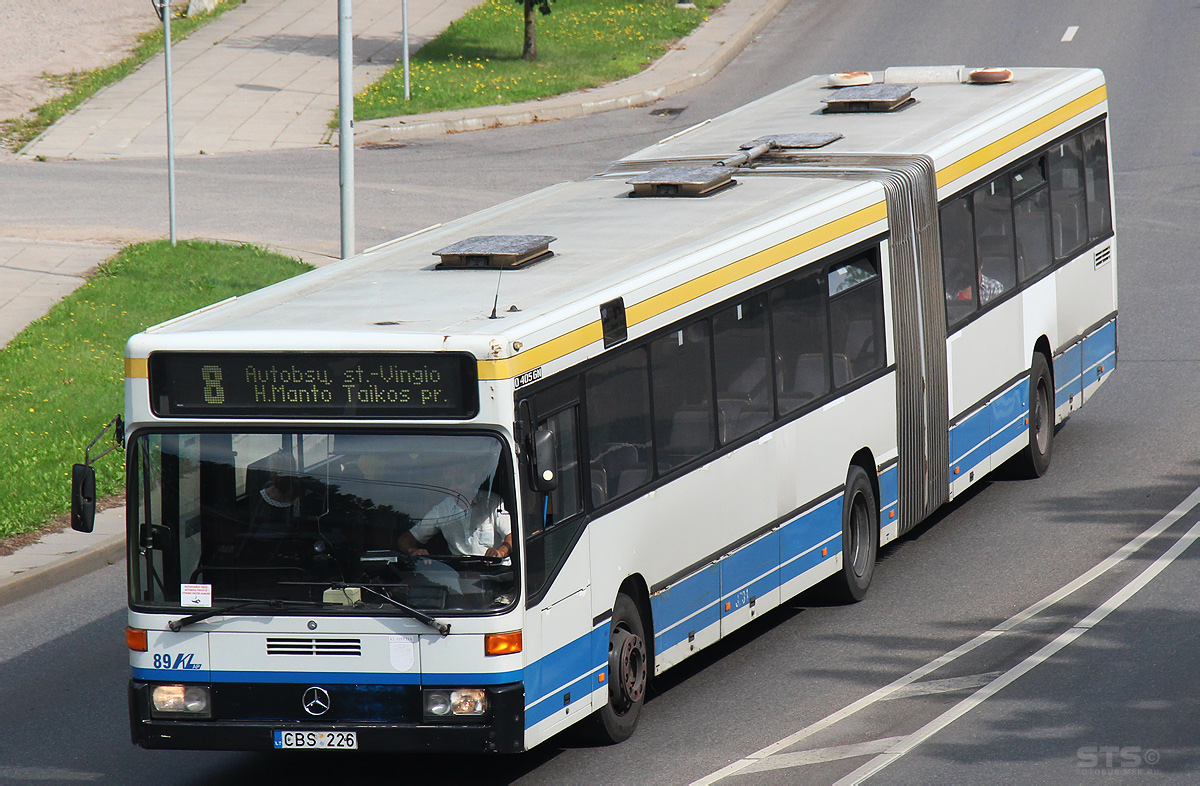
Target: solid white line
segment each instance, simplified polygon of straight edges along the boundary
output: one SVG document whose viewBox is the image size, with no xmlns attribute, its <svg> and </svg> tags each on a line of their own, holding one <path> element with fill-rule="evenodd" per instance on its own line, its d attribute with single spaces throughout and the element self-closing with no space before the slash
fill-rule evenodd
<svg viewBox="0 0 1200 786">
<path fill-rule="evenodd" d="M 919 679 L 1011 630 L 1072 594 L 1104 574 L 1136 552 L 1148 542 L 1173 525 L 1200 502 L 1200 488 L 1198 488 L 1166 515 L 1081 576 L 993 628 L 889 684 L 794 733 L 694 782 L 693 786 L 712 784 L 839 722 L 882 700 Z"/>
<path fill-rule="evenodd" d="M 1074 38 L 1079 29 L 1079 26 L 1069 26 L 1066 30 L 1062 38 L 1061 37 L 1061 42 L 1071 42 Z"/>
<path fill-rule="evenodd" d="M 881 771 L 973 709 L 1035 667 L 1048 660 L 1097 624 L 1135 595 L 1177 558 L 1200 536 L 1200 522 L 1197 522 L 1162 555 L 1116 593 L 1069 630 L 1063 633 L 998 678 L 906 738 L 890 750 L 867 763 L 837 782 L 837 786 L 858 784 Z"/>
</svg>

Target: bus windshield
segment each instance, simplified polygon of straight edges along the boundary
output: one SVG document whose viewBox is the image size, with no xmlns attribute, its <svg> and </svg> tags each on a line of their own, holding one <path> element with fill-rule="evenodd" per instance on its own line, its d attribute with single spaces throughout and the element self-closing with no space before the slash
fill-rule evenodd
<svg viewBox="0 0 1200 786">
<path fill-rule="evenodd" d="M 403 605 L 433 614 L 497 612 L 515 603 L 517 590 L 511 553 L 515 522 L 510 463 L 499 438 L 489 435 L 321 433 L 204 433 L 142 433 L 132 443 L 129 459 L 132 559 L 131 600 L 136 607 L 179 609 L 263 601 L 264 608 L 319 609 L 332 613 L 403 614 Z"/>
</svg>

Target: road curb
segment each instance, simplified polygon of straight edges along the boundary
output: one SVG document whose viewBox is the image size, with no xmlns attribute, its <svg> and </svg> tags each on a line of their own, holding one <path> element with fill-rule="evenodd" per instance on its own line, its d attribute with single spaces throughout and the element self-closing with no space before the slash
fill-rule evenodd
<svg viewBox="0 0 1200 786">
<path fill-rule="evenodd" d="M 124 533 L 107 538 L 99 543 L 43 565 L 34 567 L 0 581 L 0 607 L 25 598 L 118 562 L 125 558 L 126 539 Z"/>
<path fill-rule="evenodd" d="M 744 49 L 791 0 L 731 0 L 704 24 L 646 70 L 610 85 L 544 99 L 509 105 L 499 105 L 359 122 L 354 138 L 356 145 L 398 142 L 453 133 L 563 119 L 651 104 L 707 82 Z"/>
</svg>

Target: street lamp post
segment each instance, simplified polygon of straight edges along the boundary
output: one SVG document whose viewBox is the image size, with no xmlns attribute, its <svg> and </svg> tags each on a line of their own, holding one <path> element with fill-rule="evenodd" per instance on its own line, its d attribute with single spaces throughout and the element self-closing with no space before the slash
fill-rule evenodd
<svg viewBox="0 0 1200 786">
<path fill-rule="evenodd" d="M 339 82 L 339 167 L 341 214 L 341 255 L 343 259 L 353 256 L 355 244 L 353 141 L 352 27 L 352 0 L 338 0 Z"/>
<path fill-rule="evenodd" d="M 177 245 L 176 214 L 175 166 L 173 122 L 173 103 L 171 49 L 171 17 L 170 0 L 152 0 L 156 11 L 163 23 L 164 37 L 164 56 L 165 78 L 168 175 L 169 225 L 170 242 L 173 247 Z"/>
</svg>

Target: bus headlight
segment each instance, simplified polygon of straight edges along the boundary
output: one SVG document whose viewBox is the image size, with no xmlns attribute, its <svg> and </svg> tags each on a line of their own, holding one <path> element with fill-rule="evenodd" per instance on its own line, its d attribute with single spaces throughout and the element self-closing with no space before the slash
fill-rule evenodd
<svg viewBox="0 0 1200 786">
<path fill-rule="evenodd" d="M 424 717 L 429 720 L 448 719 L 459 717 L 473 718 L 485 715 L 487 711 L 487 695 L 484 689 L 463 689 L 447 690 L 425 690 L 424 695 Z"/>
<path fill-rule="evenodd" d="M 209 692 L 208 687 L 177 685 L 156 685 L 151 692 L 152 714 L 156 716 L 186 716 L 198 718 L 207 718 L 211 716 Z"/>
</svg>

